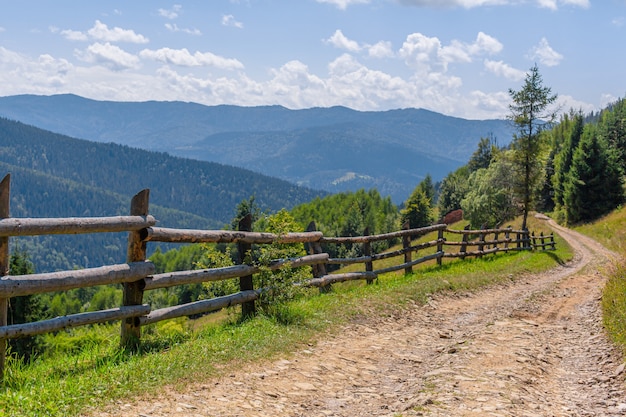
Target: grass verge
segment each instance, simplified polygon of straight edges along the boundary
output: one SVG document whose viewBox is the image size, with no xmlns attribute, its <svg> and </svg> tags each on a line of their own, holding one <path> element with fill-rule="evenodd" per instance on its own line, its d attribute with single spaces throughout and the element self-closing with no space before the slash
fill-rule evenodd
<svg viewBox="0 0 626 417">
<path fill-rule="evenodd" d="M 626 265 L 623 259 L 626 259 L 626 209 L 619 209 L 593 223 L 579 226 L 574 230 L 593 238 L 609 249 L 614 251 L 622 257 L 622 261 L 609 273 L 607 284 L 603 290 L 602 303 L 604 325 L 611 338 L 622 350 L 626 355 Z"/>
<path fill-rule="evenodd" d="M 382 275 L 376 284 L 348 283 L 335 285 L 331 294 L 320 294 L 312 290 L 310 294 L 283 306 L 271 317 L 260 315 L 243 323 L 237 320 L 237 314 L 226 314 L 223 320 L 215 320 L 200 329 L 183 321 L 171 321 L 148 329 L 143 340 L 142 351 L 136 354 L 118 350 L 118 325 L 99 326 L 73 331 L 69 336 L 84 337 L 83 332 L 99 332 L 100 337 L 92 337 L 93 343 L 82 343 L 75 349 L 40 358 L 28 367 L 9 361 L 4 385 L 0 390 L 0 416 L 61 416 L 85 414 L 120 400 L 127 401 L 136 396 L 157 396 L 160 388 L 166 385 L 181 390 L 193 383 L 197 383 L 255 362 L 276 358 L 339 329 L 344 324 L 361 315 L 385 314 L 425 302 L 431 294 L 446 291 L 471 291 L 483 286 L 514 280 L 523 275 L 545 270 L 571 259 L 571 250 L 562 240 L 557 240 L 557 250 L 546 252 L 513 252 L 471 260 L 446 262 L 440 267 L 432 265 L 417 268 L 412 275 L 392 274 Z"/>
</svg>

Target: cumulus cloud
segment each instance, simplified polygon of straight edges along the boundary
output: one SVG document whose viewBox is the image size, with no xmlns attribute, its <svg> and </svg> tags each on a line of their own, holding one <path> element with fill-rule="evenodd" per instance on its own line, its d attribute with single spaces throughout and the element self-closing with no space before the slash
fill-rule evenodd
<svg viewBox="0 0 626 417">
<path fill-rule="evenodd" d="M 167 9 L 159 8 L 158 11 L 159 15 L 166 18 L 171 20 L 176 19 L 179 15 L 179 14 L 182 9 L 182 5 L 178 4 L 174 4 L 171 9 Z"/>
<path fill-rule="evenodd" d="M 563 55 L 555 51 L 549 44 L 545 37 L 540 40 L 539 44 L 533 47 L 529 53 L 528 56 L 531 60 L 535 60 L 545 65 L 550 67 L 558 65 L 562 60 L 564 58 Z"/>
<path fill-rule="evenodd" d="M 318 3 L 324 3 L 333 5 L 342 10 L 345 10 L 349 6 L 357 4 L 365 4 L 370 3 L 370 0 L 317 0 Z"/>
<path fill-rule="evenodd" d="M 236 59 L 226 58 L 207 52 L 204 53 L 197 51 L 192 55 L 186 48 L 180 49 L 162 48 L 157 50 L 144 49 L 139 54 L 140 58 L 149 59 L 161 62 L 185 67 L 208 66 L 230 70 L 243 69 L 244 65 Z"/>
<path fill-rule="evenodd" d="M 390 58 L 395 56 L 392 46 L 391 42 L 385 41 L 380 41 L 373 45 L 367 45 L 366 48 L 370 57 L 379 58 Z"/>
<path fill-rule="evenodd" d="M 496 39 L 480 31 L 475 40 L 471 43 L 465 43 L 458 40 L 452 40 L 449 45 L 442 45 L 441 41 L 436 37 L 429 37 L 420 33 L 414 33 L 409 35 L 403 44 L 399 51 L 400 56 L 404 58 L 408 64 L 412 65 L 418 69 L 427 70 L 436 67 L 440 68 L 445 72 L 450 63 L 471 63 L 475 57 L 485 55 L 493 55 L 499 53 L 503 47 L 501 43 Z"/>
<path fill-rule="evenodd" d="M 72 41 L 86 41 L 90 38 L 84 33 L 79 31 L 69 30 L 63 30 L 59 33 L 66 39 Z"/>
<path fill-rule="evenodd" d="M 223 15 L 221 20 L 221 24 L 224 26 L 234 27 L 237 28 L 242 29 L 244 26 L 242 22 L 236 20 L 234 16 L 229 14 L 230 15 Z"/>
<path fill-rule="evenodd" d="M 525 72 L 514 68 L 507 64 L 502 61 L 497 61 L 485 59 L 484 64 L 485 69 L 489 72 L 501 77 L 515 81 L 519 81 L 525 79 Z"/>
<path fill-rule="evenodd" d="M 104 43 L 95 43 L 89 46 L 83 51 L 75 51 L 76 57 L 82 61 L 92 64 L 101 65 L 115 71 L 119 71 L 131 69 L 135 69 L 139 67 L 140 62 L 138 57 L 127 52 L 116 46 L 108 42 Z"/>
<path fill-rule="evenodd" d="M 398 0 L 400 4 L 403 4 L 409 6 L 447 8 L 460 7 L 468 9 L 486 6 L 499 6 L 516 5 L 520 3 L 520 0 Z M 536 5 L 542 8 L 547 8 L 553 10 L 557 10 L 560 5 L 576 6 L 586 8 L 590 5 L 589 0 L 535 0 Z"/>
<path fill-rule="evenodd" d="M 358 52 L 361 48 L 357 42 L 349 39 L 343 34 L 341 30 L 337 29 L 333 35 L 329 38 L 325 40 L 325 42 L 334 46 L 340 49 L 344 49 L 353 52 Z"/>
<path fill-rule="evenodd" d="M 107 25 L 97 20 L 96 21 L 93 27 L 86 32 L 93 39 L 105 42 L 124 42 L 142 44 L 148 43 L 149 39 L 140 34 L 137 34 L 132 30 L 115 27 L 110 29 Z"/>
<path fill-rule="evenodd" d="M 187 33 L 193 35 L 199 36 L 202 34 L 200 30 L 193 28 L 195 29 L 183 28 L 179 28 L 176 24 L 168 23 L 167 23 L 164 25 L 169 31 L 174 32 L 180 32 Z"/>
</svg>

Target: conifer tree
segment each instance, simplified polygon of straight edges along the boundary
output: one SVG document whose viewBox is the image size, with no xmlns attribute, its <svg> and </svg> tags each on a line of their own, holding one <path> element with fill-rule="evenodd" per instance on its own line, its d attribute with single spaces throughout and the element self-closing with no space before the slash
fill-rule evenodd
<svg viewBox="0 0 626 417">
<path fill-rule="evenodd" d="M 565 187 L 564 199 L 568 223 L 578 223 L 593 220 L 600 216 L 609 212 L 623 202 L 622 174 L 615 153 L 609 149 L 605 140 L 599 136 L 596 127 L 592 125 L 586 125 L 581 140 L 573 155 L 571 167 Z"/>
<path fill-rule="evenodd" d="M 515 125 L 517 132 L 514 136 L 512 146 L 514 153 L 514 161 L 517 168 L 518 182 L 516 190 L 522 204 L 523 215 L 522 228 L 526 228 L 528 214 L 533 202 L 533 191 L 541 173 L 539 162 L 540 142 L 540 133 L 545 126 L 554 120 L 555 112 L 550 110 L 550 105 L 556 101 L 557 95 L 551 94 L 551 88 L 543 86 L 543 81 L 536 64 L 526 76 L 524 86 L 518 91 L 510 89 L 509 93 L 513 101 L 509 108 L 511 112 L 510 118 Z"/>
</svg>

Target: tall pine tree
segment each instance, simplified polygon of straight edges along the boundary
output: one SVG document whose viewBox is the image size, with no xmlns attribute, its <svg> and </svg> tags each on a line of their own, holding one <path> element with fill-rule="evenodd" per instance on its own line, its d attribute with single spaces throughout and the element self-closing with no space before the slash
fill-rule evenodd
<svg viewBox="0 0 626 417">
<path fill-rule="evenodd" d="M 574 153 L 571 166 L 565 186 L 564 201 L 566 210 L 567 222 L 571 224 L 589 221 L 593 220 L 610 211 L 623 202 L 623 183 L 621 170 L 615 153 L 609 149 L 605 140 L 598 135 L 597 128 L 593 125 L 586 125 L 580 142 Z"/>
<path fill-rule="evenodd" d="M 514 151 L 514 161 L 517 168 L 518 183 L 516 190 L 522 205 L 523 214 L 522 229 L 526 228 L 528 214 L 533 202 L 533 192 L 537 182 L 541 175 L 539 160 L 540 146 L 540 134 L 544 127 L 554 120 L 555 112 L 550 110 L 550 105 L 556 101 L 558 95 L 552 95 L 550 87 L 545 87 L 537 66 L 535 64 L 526 75 L 524 86 L 518 91 L 508 90 L 513 102 L 509 107 L 511 113 L 510 118 L 513 122 L 517 130 L 512 143 L 512 147 Z"/>
</svg>

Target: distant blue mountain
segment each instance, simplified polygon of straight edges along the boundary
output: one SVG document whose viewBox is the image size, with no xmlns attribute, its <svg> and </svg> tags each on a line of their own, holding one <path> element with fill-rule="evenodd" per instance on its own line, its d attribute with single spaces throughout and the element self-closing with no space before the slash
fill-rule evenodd
<svg viewBox="0 0 626 417">
<path fill-rule="evenodd" d="M 407 109 L 373 112 L 361 112 L 342 107 L 290 110 L 280 106 L 242 107 L 225 105 L 211 106 L 182 102 L 118 102 L 96 101 L 73 95 L 40 96 L 22 95 L 0 98 L 0 116 L 66 135 L 98 142 L 111 142 L 179 156 L 241 167 L 309 187 L 333 192 L 375 187 L 384 195 L 390 195 L 396 203 L 405 200 L 418 182 L 428 173 L 437 181 L 468 161 L 481 137 L 494 136 L 501 145 L 508 144 L 512 136 L 512 128 L 506 120 L 468 120 L 452 117 L 421 109 Z"/>
</svg>

